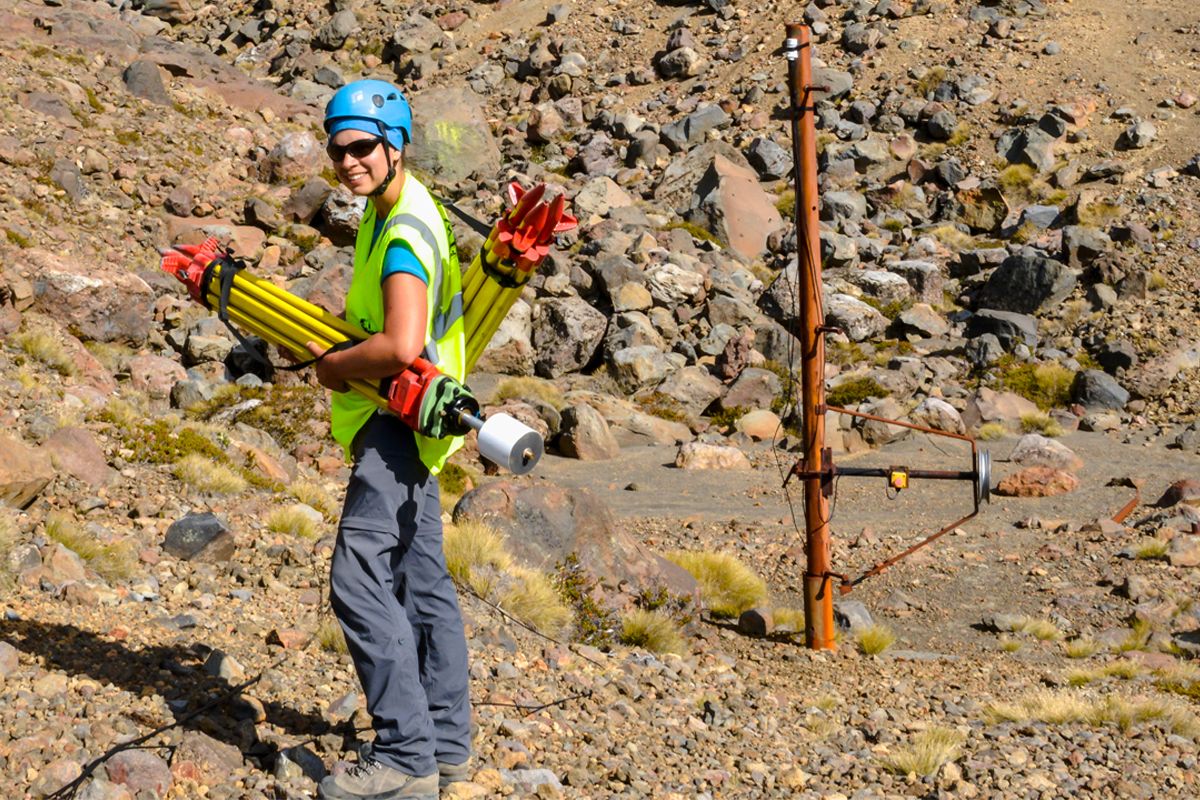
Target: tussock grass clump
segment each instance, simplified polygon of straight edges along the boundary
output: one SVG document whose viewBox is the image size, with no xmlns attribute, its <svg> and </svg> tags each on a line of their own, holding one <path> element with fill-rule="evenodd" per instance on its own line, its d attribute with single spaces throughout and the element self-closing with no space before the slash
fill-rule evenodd
<svg viewBox="0 0 1200 800">
<path fill-rule="evenodd" d="M 788 188 L 779 194 L 779 198 L 774 205 L 784 220 L 794 220 L 796 208 L 796 197 L 794 189 Z"/>
<path fill-rule="evenodd" d="M 1096 726 L 1113 723 L 1122 731 L 1128 731 L 1138 724 L 1149 722 L 1160 722 L 1172 733 L 1194 739 L 1200 736 L 1200 719 L 1189 709 L 1166 698 L 1136 700 L 1111 694 L 1097 701 L 1089 701 L 1072 693 L 1043 691 L 1032 694 L 1016 702 L 992 704 L 984 714 L 992 723 L 1011 722 L 1022 724 L 1033 722 L 1044 722 L 1054 724 L 1080 723 Z"/>
<path fill-rule="evenodd" d="M 299 506 L 291 506 L 286 508 L 278 508 L 271 512 L 266 521 L 267 529 L 273 532 L 285 534 L 307 539 L 318 539 L 322 532 L 321 528 L 315 520 Z"/>
<path fill-rule="evenodd" d="M 922 97 L 928 97 L 928 95 L 936 90 L 947 77 L 947 71 L 945 67 L 941 66 L 934 66 L 927 71 L 918 81 L 916 89 L 918 95 Z"/>
<path fill-rule="evenodd" d="M 1105 201 L 1102 201 L 1076 207 L 1076 216 L 1078 224 L 1086 228 L 1103 229 L 1108 227 L 1123 217 L 1123 209 L 1117 204 Z"/>
<path fill-rule="evenodd" d="M 1090 669 L 1078 669 L 1068 671 L 1065 676 L 1071 686 L 1084 686 L 1096 681 L 1106 678 L 1113 677 L 1129 680 L 1146 673 L 1146 669 L 1136 662 L 1122 659 Z"/>
<path fill-rule="evenodd" d="M 126 398 L 120 397 L 111 397 L 105 408 L 99 415 L 101 419 L 123 429 L 132 429 L 144 415 L 145 409 Z"/>
<path fill-rule="evenodd" d="M 181 459 L 173 468 L 174 474 L 188 487 L 201 493 L 222 495 L 245 492 L 249 484 L 242 475 L 230 468 L 198 454 L 190 454 Z"/>
<path fill-rule="evenodd" d="M 957 758 L 965 738 L 963 734 L 954 729 L 938 726 L 932 726 L 916 736 L 914 740 L 908 745 L 897 748 L 894 752 L 881 758 L 881 766 L 894 773 L 901 775 L 931 776 L 936 774 L 941 767 Z"/>
<path fill-rule="evenodd" d="M 855 632 L 858 646 L 861 652 L 867 655 L 877 655 L 889 649 L 896 641 L 896 634 L 886 626 L 878 624 L 874 624 L 861 628 Z"/>
<path fill-rule="evenodd" d="M 93 341 L 84 343 L 85 348 L 111 373 L 121 372 L 135 354 L 131 348 L 116 343 L 100 342 Z"/>
<path fill-rule="evenodd" d="M 1048 437 L 1055 437 L 1064 435 L 1066 430 L 1046 412 L 1040 411 L 1022 415 L 1020 422 L 1023 433 L 1036 433 Z"/>
<path fill-rule="evenodd" d="M 561 635 L 567 628 L 572 618 L 572 610 L 565 604 L 547 576 L 538 571 L 522 567 L 514 567 L 509 569 L 507 585 L 499 590 L 499 606 L 514 617 L 542 634 L 553 637 Z"/>
<path fill-rule="evenodd" d="M 1003 651 L 1012 653 L 1020 651 L 1023 647 L 1023 643 L 1018 639 L 1002 633 L 998 638 L 999 646 Z"/>
<path fill-rule="evenodd" d="M 1034 618 L 1026 616 L 1020 618 L 1013 623 L 1013 631 L 1017 633 L 1026 633 L 1040 640 L 1051 641 L 1061 638 L 1061 631 L 1054 623 L 1048 620 Z"/>
<path fill-rule="evenodd" d="M 766 582 L 735 557 L 722 553 L 675 551 L 665 556 L 671 561 L 689 572 L 697 581 L 714 618 L 736 618 L 743 612 L 762 603 L 767 594 Z"/>
<path fill-rule="evenodd" d="M 1137 650 L 1145 650 L 1154 631 L 1153 627 L 1147 620 L 1137 618 L 1132 621 L 1127 637 L 1116 647 L 1118 653 L 1122 653 Z"/>
<path fill-rule="evenodd" d="M 14 343 L 29 357 L 53 369 L 64 376 L 71 376 L 77 373 L 76 366 L 61 343 L 49 332 L 38 330 L 21 332 L 14 336 Z"/>
<path fill-rule="evenodd" d="M 869 398 L 881 399 L 890 395 L 890 391 L 882 387 L 873 378 L 863 377 L 845 382 L 830 390 L 827 396 L 827 403 L 832 406 L 843 407 L 860 404 Z"/>
<path fill-rule="evenodd" d="M 45 534 L 48 539 L 59 543 L 76 554 L 87 563 L 89 567 L 109 581 L 127 578 L 132 574 L 134 563 L 134 555 L 132 546 L 127 540 L 107 544 L 99 541 L 95 536 L 80 528 L 72 517 L 64 513 L 57 512 L 50 514 L 45 523 Z"/>
<path fill-rule="evenodd" d="M 946 224 L 932 228 L 928 232 L 936 238 L 946 247 L 955 253 L 974 246 L 974 238 L 967 233 L 963 232 L 953 225 Z"/>
<path fill-rule="evenodd" d="M 674 622 L 669 616 L 658 611 L 637 609 L 623 617 L 621 643 L 631 647 L 641 648 L 657 654 L 668 653 L 683 654 L 685 645 Z"/>
<path fill-rule="evenodd" d="M 6 516 L 0 516 L 0 589 L 10 589 L 15 583 L 16 576 L 9 570 L 9 556 L 16 545 L 17 541 L 16 531 L 10 519 Z"/>
<path fill-rule="evenodd" d="M 1008 427 L 1004 424 L 999 422 L 989 422 L 980 426 L 976 433 L 975 438 L 984 441 L 998 441 L 1009 435 L 1010 431 Z"/>
<path fill-rule="evenodd" d="M 1071 389 L 1075 376 L 1075 372 L 1057 363 L 1029 364 L 1020 365 L 1002 374 L 1001 381 L 1002 387 L 1019 395 L 1037 404 L 1041 410 L 1067 406 L 1071 401 Z"/>
<path fill-rule="evenodd" d="M 1152 537 L 1141 540 L 1133 546 L 1133 553 L 1135 558 L 1141 560 L 1151 560 L 1160 559 L 1165 557 L 1170 547 L 1170 540 L 1156 537 Z"/>
<path fill-rule="evenodd" d="M 323 514 L 326 520 L 332 522 L 337 520 L 339 514 L 336 502 L 330 494 L 319 484 L 309 481 L 299 481 L 289 486 L 289 493 L 298 501 L 315 509 Z"/>
<path fill-rule="evenodd" d="M 344 632 L 339 622 L 333 618 L 326 618 L 319 625 L 315 635 L 321 650 L 340 655 L 348 654 L 349 650 L 345 639 Z"/>
<path fill-rule="evenodd" d="M 1100 642 L 1090 637 L 1081 637 L 1069 641 L 1065 643 L 1065 652 L 1068 658 L 1077 659 L 1087 658 L 1092 656 L 1104 649 L 1104 645 Z"/>
<path fill-rule="evenodd" d="M 776 628 L 783 627 L 789 628 L 798 633 L 805 631 L 806 627 L 806 618 L 802 608 L 786 607 L 773 608 L 772 615 Z"/>
<path fill-rule="evenodd" d="M 483 522 L 467 521 L 458 524 L 447 526 L 444 532 L 443 547 L 449 573 L 457 582 L 469 587 L 482 598 L 488 598 L 495 589 L 502 574 L 511 566 L 512 558 L 504 549 L 504 539 L 494 528 Z"/>
<path fill-rule="evenodd" d="M 1087 719 L 1090 711 L 1090 703 L 1073 693 L 1055 692 L 1043 690 L 1028 695 L 1016 701 L 995 703 L 985 709 L 984 716 L 987 721 L 993 724 L 1008 722 L 1021 724 L 1036 721 L 1058 724 L 1083 721 Z"/>
<path fill-rule="evenodd" d="M 515 377 L 503 380 L 497 387 L 492 398 L 492 404 L 499 404 L 510 399 L 529 402 L 534 400 L 545 403 L 560 411 L 567 406 L 558 389 L 548 382 L 540 379 L 529 377 Z"/>
</svg>

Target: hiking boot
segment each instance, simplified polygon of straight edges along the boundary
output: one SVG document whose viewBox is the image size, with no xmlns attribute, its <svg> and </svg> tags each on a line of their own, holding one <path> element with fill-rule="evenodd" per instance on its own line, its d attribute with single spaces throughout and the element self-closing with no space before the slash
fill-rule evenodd
<svg viewBox="0 0 1200 800">
<path fill-rule="evenodd" d="M 439 779 L 439 787 L 443 788 L 452 783 L 468 781 L 469 777 L 469 759 L 459 764 L 438 763 Z"/>
<path fill-rule="evenodd" d="M 318 786 L 318 797 L 328 800 L 438 800 L 438 775 L 414 776 L 388 766 L 368 757 L 360 760 L 358 764 L 342 775 L 326 777 Z"/>
</svg>

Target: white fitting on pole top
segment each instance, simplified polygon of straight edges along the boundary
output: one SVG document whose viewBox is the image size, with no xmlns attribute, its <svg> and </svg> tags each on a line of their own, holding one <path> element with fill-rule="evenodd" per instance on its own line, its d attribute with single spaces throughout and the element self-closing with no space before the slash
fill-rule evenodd
<svg viewBox="0 0 1200 800">
<path fill-rule="evenodd" d="M 478 447 L 480 454 L 517 475 L 524 475 L 532 471 L 544 453 L 544 443 L 542 438 L 535 430 L 506 414 L 495 414 L 485 421 L 477 417 L 464 414 L 462 419 L 478 433 Z"/>
</svg>

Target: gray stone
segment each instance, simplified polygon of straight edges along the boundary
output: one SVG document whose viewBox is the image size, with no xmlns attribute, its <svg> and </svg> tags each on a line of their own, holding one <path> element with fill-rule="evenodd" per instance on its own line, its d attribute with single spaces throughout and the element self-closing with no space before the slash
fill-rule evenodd
<svg viewBox="0 0 1200 800">
<path fill-rule="evenodd" d="M 1076 376 L 1072 386 L 1072 395 L 1076 402 L 1083 406 L 1089 411 L 1104 410 L 1121 410 L 1129 400 L 1129 392 L 1120 386 L 1114 378 L 1099 370 L 1081 370 Z"/>
<path fill-rule="evenodd" d="M 535 372 L 542 377 L 553 378 L 586 367 L 595 355 L 607 326 L 607 318 L 579 297 L 543 299 L 538 306 L 533 325 L 533 344 L 536 355 Z"/>
<path fill-rule="evenodd" d="M 232 535 L 222 521 L 210 512 L 188 514 L 168 527 L 162 547 L 167 553 L 180 559 L 199 563 L 228 561 L 233 559 L 235 551 L 235 543 Z"/>
<path fill-rule="evenodd" d="M 1123 133 L 1123 142 L 1132 149 L 1141 149 L 1149 146 L 1158 136 L 1158 129 L 1150 121 L 1139 121 L 1129 126 Z"/>
<path fill-rule="evenodd" d="M 955 115 L 948 110 L 942 110 L 933 115 L 927 122 L 925 127 L 927 132 L 932 138 L 943 141 L 947 140 L 953 136 L 958 125 L 958 121 Z"/>
<path fill-rule="evenodd" d="M 654 345 L 645 345 L 617 350 L 608 360 L 609 369 L 614 379 L 625 393 L 629 394 L 658 383 L 675 368 L 675 364 Z"/>
<path fill-rule="evenodd" d="M 698 109 L 681 119 L 663 126 L 661 133 L 661 141 L 673 151 L 685 151 L 705 142 L 709 131 L 725 127 L 730 123 L 730 116 L 718 105 L 713 104 Z"/>
<path fill-rule="evenodd" d="M 1061 263 L 1034 254 L 1028 251 L 1008 257 L 991 276 L 976 299 L 976 307 L 1028 314 L 1036 314 L 1055 307 L 1070 294 L 1076 283 L 1075 273 Z"/>
<path fill-rule="evenodd" d="M 747 151 L 747 158 L 750 163 L 764 180 L 777 180 L 791 175 L 793 170 L 793 159 L 791 153 L 769 139 L 758 137 L 752 141 Z"/>
<path fill-rule="evenodd" d="M 984 333 L 969 340 L 966 349 L 966 355 L 969 362 L 977 369 L 984 369 L 995 363 L 1005 354 L 1005 350 L 999 339 L 993 333 Z"/>
<path fill-rule="evenodd" d="M 833 603 L 834 608 L 835 620 L 842 629 L 848 631 L 854 631 L 869 627 L 874 624 L 870 614 L 865 605 L 859 601 L 837 601 Z"/>
<path fill-rule="evenodd" d="M 584 461 L 608 460 L 619 454 L 620 447 L 604 419 L 596 410 L 586 403 L 578 403 L 569 407 L 562 412 L 561 432 L 558 441 L 558 447 L 564 456 Z"/>
<path fill-rule="evenodd" d="M 846 294 L 833 293 L 824 296 L 824 314 L 826 318 L 826 324 L 838 327 L 854 342 L 860 342 L 881 334 L 889 326 L 889 321 L 878 310 L 858 299 Z"/>
<path fill-rule="evenodd" d="M 898 317 L 899 322 L 907 332 L 913 333 L 925 338 L 931 338 L 945 336 L 949 331 L 949 325 L 928 303 L 916 303 L 910 308 L 902 312 Z"/>
<path fill-rule="evenodd" d="M 654 390 L 672 398 L 680 404 L 681 413 L 690 418 L 698 417 L 721 395 L 723 388 L 722 384 L 702 367 L 689 366 L 672 373 Z"/>
<path fill-rule="evenodd" d="M 404 152 L 405 163 L 418 168 L 433 178 L 454 184 L 476 174 L 494 176 L 500 169 L 501 155 L 490 125 L 477 96 L 466 86 L 427 89 L 413 94 L 410 98 L 413 116 L 412 143 Z"/>
<path fill-rule="evenodd" d="M 1096 355 L 1096 360 L 1108 374 L 1114 374 L 1119 370 L 1130 370 L 1137 366 L 1139 361 L 1136 349 L 1128 340 L 1119 340 L 1105 343 Z"/>
<path fill-rule="evenodd" d="M 867 211 L 866 197 L 857 192 L 827 192 L 821 196 L 820 215 L 822 219 L 834 221 L 849 220 L 857 221 L 865 218 Z"/>
<path fill-rule="evenodd" d="M 350 9 L 345 9 L 334 14 L 317 32 L 312 40 L 315 46 L 327 50 L 336 50 L 342 47 L 345 42 L 358 27 L 359 23 L 356 15 Z"/>
<path fill-rule="evenodd" d="M 1062 220 L 1062 214 L 1056 206 L 1038 205 L 1032 205 L 1023 210 L 1020 219 L 1020 225 L 1030 225 L 1040 230 L 1049 230 Z"/>
<path fill-rule="evenodd" d="M 884 266 L 889 271 L 904 277 L 910 286 L 917 301 L 932 304 L 939 304 L 943 302 L 943 289 L 944 283 L 941 271 L 937 265 L 931 262 L 918 260 L 904 260 L 888 263 Z"/>
<path fill-rule="evenodd" d="M 1039 340 L 1037 319 L 1031 316 L 1010 312 L 983 309 L 977 312 L 968 320 L 965 335 L 971 339 L 989 333 L 995 335 L 1006 352 L 1011 352 L 1017 344 L 1024 344 L 1032 349 L 1036 347 Z"/>
<path fill-rule="evenodd" d="M 1035 433 L 1029 433 L 1020 439 L 1009 456 L 1009 461 L 1024 467 L 1041 466 L 1071 471 L 1081 469 L 1084 465 L 1083 460 L 1069 448 L 1060 442 Z"/>
<path fill-rule="evenodd" d="M 780 393 L 782 387 L 778 376 L 772 371 L 754 367 L 743 369 L 739 376 L 731 385 L 719 402 L 720 408 L 728 410 L 740 407 L 746 409 L 769 409 L 773 401 Z"/>
<path fill-rule="evenodd" d="M 1112 243 L 1110 237 L 1101 231 L 1080 226 L 1065 226 L 1062 232 L 1062 257 L 1069 268 L 1080 269 L 1089 265 L 1109 250 Z"/>
<path fill-rule="evenodd" d="M 741 632 L 749 636 L 764 637 L 773 633 L 775 627 L 772 612 L 767 608 L 753 608 L 741 613 L 738 620 L 738 627 Z"/>
<path fill-rule="evenodd" d="M 159 66 L 154 61 L 140 60 L 132 63 L 125 69 L 122 78 L 128 91 L 135 96 L 163 106 L 172 106 L 173 102 L 163 83 Z"/>
<path fill-rule="evenodd" d="M 966 427 L 958 411 L 949 403 L 943 399 L 931 396 L 924 399 L 911 413 L 911 419 L 916 423 L 938 430 L 953 433 L 966 434 Z"/>
<path fill-rule="evenodd" d="M 706 62 L 692 47 L 681 47 L 666 54 L 659 60 L 658 71 L 664 79 L 688 78 L 698 74 Z"/>
<path fill-rule="evenodd" d="M 841 41 L 842 48 L 850 53 L 861 55 L 876 47 L 884 38 L 884 33 L 874 26 L 861 23 L 853 23 L 843 30 Z"/>
</svg>

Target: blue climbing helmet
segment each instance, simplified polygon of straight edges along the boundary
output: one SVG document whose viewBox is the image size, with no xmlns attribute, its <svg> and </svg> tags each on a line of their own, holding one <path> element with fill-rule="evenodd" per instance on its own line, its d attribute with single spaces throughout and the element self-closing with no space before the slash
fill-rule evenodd
<svg viewBox="0 0 1200 800">
<path fill-rule="evenodd" d="M 404 143 L 411 143 L 412 114 L 408 102 L 400 90 L 388 82 L 375 79 L 366 79 L 350 83 L 337 90 L 325 108 L 324 130 L 331 137 L 343 130 L 350 129 L 383 135 L 389 144 L 399 148 L 402 144 L 396 143 L 392 137 L 392 132 L 398 130 Z"/>
</svg>

